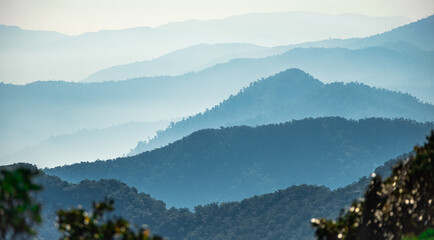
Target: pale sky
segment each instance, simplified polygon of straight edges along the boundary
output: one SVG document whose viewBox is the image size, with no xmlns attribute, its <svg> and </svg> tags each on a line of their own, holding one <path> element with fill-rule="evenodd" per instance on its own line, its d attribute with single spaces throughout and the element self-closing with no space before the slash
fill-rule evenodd
<svg viewBox="0 0 434 240">
<path fill-rule="evenodd" d="M 0 24 L 12 26 L 18 26 L 24 29 L 41 30 L 52 30 L 71 35 L 77 35 L 85 32 L 109 29 L 121 29 L 142 26 L 149 26 L 154 27 L 169 22 L 193 19 L 199 19 L 203 20 L 221 18 L 255 12 L 281 12 L 300 11 L 317 12 L 335 15 L 346 13 L 354 13 L 372 16 L 404 16 L 414 20 L 426 17 L 434 13 L 434 0 L 0 0 Z"/>
</svg>

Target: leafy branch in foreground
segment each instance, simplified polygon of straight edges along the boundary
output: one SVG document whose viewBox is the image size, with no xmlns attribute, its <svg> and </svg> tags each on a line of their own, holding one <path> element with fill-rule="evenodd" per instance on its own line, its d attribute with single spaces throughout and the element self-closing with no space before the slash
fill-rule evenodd
<svg viewBox="0 0 434 240">
<path fill-rule="evenodd" d="M 342 211 L 340 215 L 336 220 L 316 219 L 311 220 L 313 227 L 316 228 L 316 236 L 321 240 L 325 239 L 329 240 L 334 239 L 400 239 L 407 235 L 418 235 L 428 231 L 434 226 L 434 132 L 427 138 L 428 142 L 421 147 L 416 146 L 414 150 L 416 154 L 405 161 L 397 164 L 393 169 L 391 176 L 382 181 L 381 177 L 373 174 L 370 185 L 365 193 L 364 198 L 353 202 L 350 208 L 346 211 Z"/>
<path fill-rule="evenodd" d="M 106 199 L 102 202 L 96 203 L 94 202 L 92 206 L 93 210 L 91 214 L 80 208 L 68 210 L 62 210 L 58 211 L 58 227 L 63 235 L 60 239 L 78 239 L 89 240 L 93 239 L 118 240 L 162 240 L 162 238 L 157 236 L 150 236 L 150 230 L 144 227 L 140 228 L 138 232 L 135 232 L 130 226 L 129 222 L 122 218 L 108 219 L 104 222 L 104 213 L 109 212 L 114 210 L 113 205 L 113 200 Z"/>
<path fill-rule="evenodd" d="M 17 239 L 21 238 L 25 239 L 29 235 L 35 235 L 36 231 L 31 227 L 36 223 L 41 223 L 40 206 L 31 195 L 31 192 L 42 190 L 42 187 L 33 183 L 32 178 L 39 174 L 37 170 L 22 168 L 18 168 L 13 170 L 1 169 L 0 174 L 0 239 Z"/>
</svg>

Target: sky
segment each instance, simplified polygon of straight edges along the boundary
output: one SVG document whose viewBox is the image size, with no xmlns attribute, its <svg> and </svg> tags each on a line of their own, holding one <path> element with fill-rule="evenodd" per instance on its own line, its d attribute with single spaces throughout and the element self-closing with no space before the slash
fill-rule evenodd
<svg viewBox="0 0 434 240">
<path fill-rule="evenodd" d="M 85 32 L 91 32 L 110 29 L 122 29 L 141 26 L 155 27 L 169 22 L 182 21 L 193 19 L 205 20 L 210 19 L 218 19 L 236 15 L 258 12 L 281 12 L 300 11 L 317 12 L 335 15 L 347 13 L 353 13 L 372 16 L 404 16 L 414 20 L 426 17 L 434 13 L 434 0 L 0 0 L 0 24 L 11 26 L 18 26 L 24 29 L 35 30 L 46 30 L 55 31 L 70 35 L 78 35 Z"/>
</svg>

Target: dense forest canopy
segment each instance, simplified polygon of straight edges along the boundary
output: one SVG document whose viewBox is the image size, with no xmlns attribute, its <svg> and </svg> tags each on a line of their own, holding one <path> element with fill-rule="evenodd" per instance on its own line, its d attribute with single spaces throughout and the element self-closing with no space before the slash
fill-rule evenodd
<svg viewBox="0 0 434 240">
<path fill-rule="evenodd" d="M 161 148 L 134 156 L 110 160 L 76 164 L 43 170 L 48 174 L 56 175 L 67 181 L 78 182 L 85 179 L 97 180 L 102 179 L 117 179 L 148 193 L 159 199 L 163 199 L 169 206 L 188 207 L 213 202 L 240 200 L 250 196 L 269 192 L 295 184 L 319 184 L 333 188 L 342 187 L 368 174 L 377 166 L 383 164 L 385 160 L 406 152 L 414 145 L 423 142 L 424 138 L 434 126 L 432 123 L 422 123 L 401 119 L 388 119 L 372 118 L 355 121 L 336 117 L 296 120 L 285 123 L 259 126 L 254 128 L 245 126 L 216 129 L 207 129 L 196 132 L 180 140 Z"/>
<path fill-rule="evenodd" d="M 421 146 L 415 146 L 414 151 L 414 155 L 404 161 L 398 163 L 394 166 L 391 174 L 383 181 L 381 177 L 373 174 L 369 185 L 362 199 L 356 200 L 352 203 L 350 208 L 340 214 L 336 220 L 318 219 L 312 219 L 312 224 L 316 229 L 316 234 L 319 240 L 352 239 L 414 239 L 410 236 L 420 235 L 418 239 L 430 239 L 434 238 L 434 206 L 433 202 L 434 190 L 434 129 L 427 138 L 428 142 Z"/>
<path fill-rule="evenodd" d="M 55 224 L 56 212 L 62 209 L 70 209 L 72 214 L 81 209 L 91 209 L 93 201 L 101 201 L 106 198 L 114 199 L 114 211 L 109 217 L 121 217 L 130 221 L 133 227 L 138 228 L 143 224 L 147 225 L 153 233 L 174 239 L 225 239 L 229 238 L 246 239 L 289 239 L 309 239 L 313 239 L 314 230 L 310 226 L 310 219 L 324 217 L 331 218 L 336 217 L 339 209 L 351 203 L 352 200 L 361 196 L 365 188 L 369 183 L 368 178 L 364 177 L 352 184 L 333 191 L 325 187 L 305 185 L 294 186 L 277 191 L 273 193 L 251 197 L 238 202 L 215 203 L 195 206 L 194 210 L 179 208 L 168 208 L 163 201 L 156 200 L 147 194 L 139 193 L 136 189 L 116 180 L 83 181 L 78 184 L 73 184 L 63 181 L 57 177 L 45 174 L 41 171 L 35 183 L 43 186 L 43 190 L 36 195 L 38 201 L 42 203 L 42 225 L 37 229 L 40 237 L 47 239 L 54 239 L 61 236 Z M 386 177 L 390 175 L 390 167 L 400 161 L 406 159 L 409 155 L 404 155 L 387 162 L 375 170 L 377 174 Z M 35 170 L 35 166 L 19 164 L 8 168 L 26 167 Z"/>
</svg>

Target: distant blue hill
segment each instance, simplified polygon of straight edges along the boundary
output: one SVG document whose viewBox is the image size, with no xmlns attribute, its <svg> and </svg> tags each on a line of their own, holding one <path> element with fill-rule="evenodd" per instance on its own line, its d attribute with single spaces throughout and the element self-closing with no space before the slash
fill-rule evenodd
<svg viewBox="0 0 434 240">
<path fill-rule="evenodd" d="M 217 128 L 221 126 L 247 125 L 254 126 L 263 124 L 276 123 L 309 117 L 334 116 L 341 116 L 346 118 L 357 119 L 369 117 L 406 118 L 422 121 L 434 121 L 434 105 L 422 103 L 417 99 L 409 95 L 371 87 L 356 83 L 335 83 L 325 84 L 302 71 L 297 69 L 291 69 L 265 79 L 257 81 L 211 109 L 173 124 L 164 131 L 160 131 L 156 137 L 146 142 L 140 142 L 130 155 L 135 154 L 163 146 L 181 138 L 197 130 L 208 128 Z"/>
<path fill-rule="evenodd" d="M 194 71 L 199 71 L 219 63 L 223 63 L 236 58 L 263 57 L 284 52 L 280 49 L 273 50 L 268 48 L 250 44 L 234 43 L 227 43 L 223 44 L 201 44 L 175 51 L 152 60 L 134 62 L 134 63 L 115 66 L 95 72 L 83 80 L 83 82 L 98 82 L 110 80 L 122 80 L 140 77 L 167 75 L 174 76 L 183 74 Z"/>
<path fill-rule="evenodd" d="M 315 42 L 309 42 L 301 44 L 299 46 L 318 47 L 341 47 L 355 49 L 376 46 L 391 42 L 406 42 L 410 44 L 429 51 L 434 51 L 434 32 L 431 30 L 434 26 L 434 15 L 431 15 L 416 22 L 410 23 L 405 25 L 383 33 L 364 38 L 336 39 L 327 40 Z"/>
<path fill-rule="evenodd" d="M 107 30 L 86 33 L 76 36 L 69 36 L 58 34 L 61 38 L 48 36 L 48 32 L 23 30 L 16 27 L 0 26 L 0 81 L 11 83 L 27 83 L 40 80 L 46 81 L 52 79 L 70 81 L 80 81 L 96 71 L 117 65 L 153 59 L 168 53 L 191 46 L 203 43 L 209 44 L 224 43 L 248 43 L 258 45 L 272 46 L 288 44 L 298 42 L 323 40 L 330 37 L 343 38 L 365 36 L 376 33 L 380 33 L 409 22 L 410 20 L 404 17 L 376 17 L 357 15 L 330 15 L 317 13 L 297 12 L 288 12 L 284 13 L 266 13 L 250 14 L 215 20 L 179 22 L 153 28 L 147 27 L 140 27 L 118 30 Z M 209 58 L 206 62 L 213 61 Z M 299 26 L 302 21 L 303 27 Z M 144 75 L 134 75 L 138 77 Z"/>
<path fill-rule="evenodd" d="M 431 30 L 434 28 L 434 16 L 429 17 L 383 33 L 363 38 L 337 39 L 303 43 L 269 48 L 254 46 L 247 44 L 230 44 L 198 45 L 176 51 L 155 59 L 110 67 L 91 74 L 85 81 L 93 81 L 124 80 L 130 78 L 149 76 L 168 75 L 177 75 L 199 70 L 207 66 L 218 63 L 223 63 L 229 60 L 239 58 L 254 58 L 265 57 L 280 54 L 295 48 L 339 48 L 358 49 L 372 47 L 380 47 L 403 53 L 415 54 L 424 51 L 434 51 L 434 36 Z M 201 22 L 189 23 L 195 25 L 201 25 Z M 295 60 L 294 64 L 304 64 Z"/>
<path fill-rule="evenodd" d="M 29 144 L 30 146 L 19 149 L 14 152 L 0 156 L 0 165 L 21 162 L 26 162 L 37 165 L 39 168 L 46 167 L 51 167 L 85 161 L 94 161 L 98 159 L 102 159 L 113 158 L 125 155 L 128 152 L 145 136 L 151 136 L 155 135 L 156 131 L 166 128 L 170 121 L 160 121 L 158 122 L 132 122 L 99 129 L 84 129 L 68 134 L 62 134 L 50 137 L 34 144 Z"/>
</svg>

